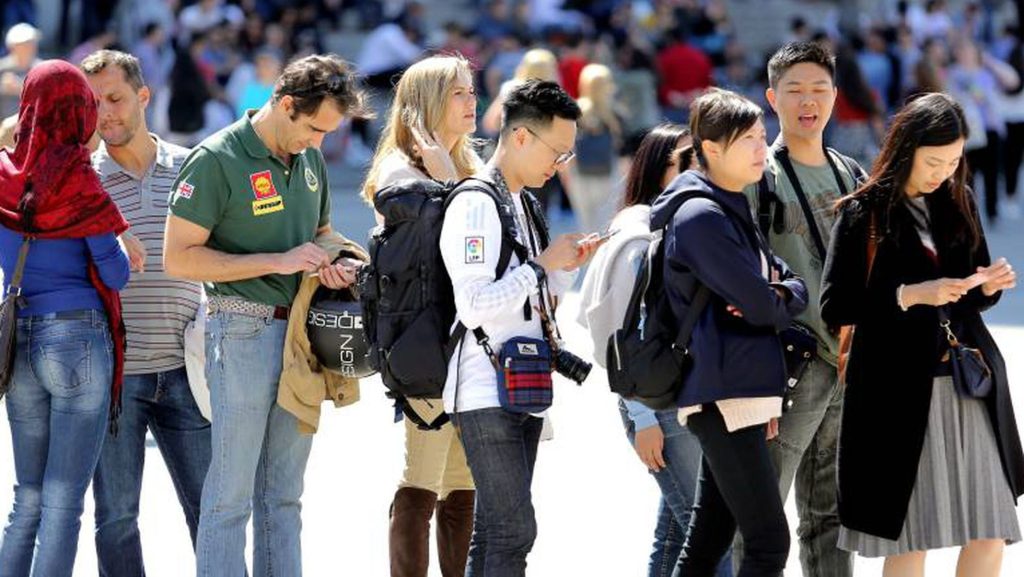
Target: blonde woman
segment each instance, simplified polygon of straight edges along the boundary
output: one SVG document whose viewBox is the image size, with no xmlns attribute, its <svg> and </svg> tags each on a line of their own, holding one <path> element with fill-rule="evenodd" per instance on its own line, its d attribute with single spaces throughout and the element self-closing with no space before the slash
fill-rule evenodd
<svg viewBox="0 0 1024 577">
<path fill-rule="evenodd" d="M 551 51 L 541 48 L 535 48 L 526 52 L 516 69 L 513 78 L 503 83 L 497 95 L 488 108 L 482 120 L 482 128 L 489 134 L 496 134 L 500 131 L 502 106 L 506 96 L 512 88 L 532 78 L 556 82 L 560 82 L 557 59 Z"/>
<path fill-rule="evenodd" d="M 618 152 L 622 144 L 623 132 L 622 124 L 615 108 L 615 85 L 610 68 L 601 64 L 588 64 L 581 72 L 579 85 L 580 95 L 578 102 L 582 112 L 576 146 L 576 161 L 572 167 L 572 186 L 569 190 L 569 198 L 581 230 L 592 233 L 607 224 L 615 210 L 617 204 L 614 192 L 618 183 Z"/>
<path fill-rule="evenodd" d="M 557 58 L 551 51 L 541 48 L 534 48 L 525 53 L 515 71 L 513 78 L 503 83 L 497 95 L 486 111 L 482 121 L 482 129 L 486 135 L 497 135 L 501 127 L 503 103 L 511 90 L 530 79 L 545 80 L 561 84 Z M 571 176 L 565 165 L 559 165 L 556 178 L 548 179 L 542 187 L 532 191 L 546 211 L 551 197 L 558 199 L 558 195 L 569 189 Z"/>
<path fill-rule="evenodd" d="M 472 146 L 471 134 L 476 130 L 476 96 L 469 62 L 460 56 L 433 56 L 409 67 L 398 82 L 386 125 L 362 191 L 364 198 L 371 203 L 379 190 L 403 178 L 457 180 L 472 175 L 483 165 Z M 389 538 L 391 577 L 426 577 L 429 563 L 429 531 L 430 519 L 436 507 L 436 531 L 438 556 L 443 577 L 461 577 L 464 573 L 472 529 L 475 490 L 463 448 L 451 424 L 445 424 L 439 431 L 422 430 L 406 419 L 406 466 L 392 505 Z M 428 423 L 443 411 L 441 399 L 433 401 L 409 400 L 412 409 Z"/>
</svg>

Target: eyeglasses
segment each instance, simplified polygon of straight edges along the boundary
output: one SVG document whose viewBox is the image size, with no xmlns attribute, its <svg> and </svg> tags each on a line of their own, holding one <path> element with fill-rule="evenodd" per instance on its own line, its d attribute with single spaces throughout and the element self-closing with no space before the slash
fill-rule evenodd
<svg viewBox="0 0 1024 577">
<path fill-rule="evenodd" d="M 574 150 L 570 150 L 566 152 L 561 152 L 557 149 L 548 143 L 529 127 L 525 125 L 520 126 L 523 128 L 536 138 L 556 154 L 557 156 L 554 161 L 554 164 L 559 165 L 563 165 L 569 162 L 574 158 L 576 154 Z"/>
</svg>

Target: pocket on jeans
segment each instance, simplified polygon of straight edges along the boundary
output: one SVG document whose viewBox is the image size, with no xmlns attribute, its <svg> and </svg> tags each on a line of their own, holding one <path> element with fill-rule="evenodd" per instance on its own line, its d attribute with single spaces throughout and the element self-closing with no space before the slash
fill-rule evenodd
<svg viewBox="0 0 1024 577">
<path fill-rule="evenodd" d="M 91 374 L 91 354 L 92 340 L 87 340 L 71 339 L 43 344 L 39 349 L 39 353 L 42 363 L 42 370 L 53 385 L 68 390 L 75 390 L 83 383 L 89 381 Z"/>
<path fill-rule="evenodd" d="M 255 338 L 261 334 L 268 325 L 267 321 L 260 317 L 237 314 L 223 316 L 222 320 L 223 334 L 225 339 L 235 339 L 242 340 Z"/>
</svg>

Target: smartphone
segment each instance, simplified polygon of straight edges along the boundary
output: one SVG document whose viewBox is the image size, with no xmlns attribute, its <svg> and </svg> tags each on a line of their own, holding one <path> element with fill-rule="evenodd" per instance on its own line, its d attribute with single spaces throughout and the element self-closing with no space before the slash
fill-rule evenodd
<svg viewBox="0 0 1024 577">
<path fill-rule="evenodd" d="M 610 229 L 598 235 L 596 239 L 591 235 L 589 235 L 577 242 L 577 245 L 581 245 L 588 241 L 595 240 L 600 243 L 606 241 L 619 232 L 619 229 Z"/>
</svg>

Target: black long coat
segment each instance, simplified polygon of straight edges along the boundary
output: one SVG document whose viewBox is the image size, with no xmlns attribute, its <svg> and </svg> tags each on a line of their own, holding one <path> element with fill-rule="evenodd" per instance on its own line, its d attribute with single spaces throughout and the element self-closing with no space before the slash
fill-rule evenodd
<svg viewBox="0 0 1024 577">
<path fill-rule="evenodd" d="M 974 273 L 976 267 L 990 265 L 990 256 L 984 238 L 976 248 L 950 224 L 963 218 L 944 188 L 928 196 L 938 263 L 927 254 L 915 230 L 909 209 L 900 202 L 888 218 L 865 197 L 845 204 L 833 229 L 824 273 L 821 301 L 823 319 L 831 326 L 856 325 L 848 370 L 838 456 L 840 522 L 848 528 L 894 540 L 900 536 L 915 479 L 927 423 L 933 380 L 938 363 L 948 348 L 935 307 L 920 305 L 903 312 L 897 305 L 897 286 L 945 277 L 964 278 Z M 1003 467 L 1015 498 L 1024 493 L 1024 460 L 1009 391 L 1004 360 L 979 314 L 996 303 L 1000 296 L 985 297 L 979 286 L 952 306 L 952 325 L 961 342 L 980 349 L 994 373 L 995 385 L 985 402 L 996 435 Z M 881 238 L 870 279 L 865 284 L 869 211 L 875 211 Z"/>
</svg>

